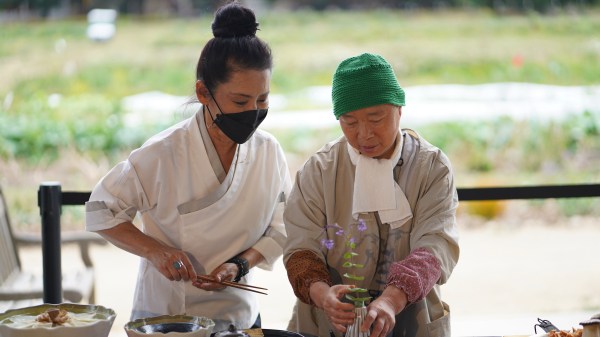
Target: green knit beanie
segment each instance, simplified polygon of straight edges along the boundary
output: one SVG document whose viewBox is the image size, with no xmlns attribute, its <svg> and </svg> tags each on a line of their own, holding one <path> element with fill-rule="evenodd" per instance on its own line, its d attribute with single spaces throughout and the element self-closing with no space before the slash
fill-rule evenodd
<svg viewBox="0 0 600 337">
<path fill-rule="evenodd" d="M 364 53 L 364 54 L 346 59 L 340 63 L 333 77 L 332 90 L 333 111 L 337 120 L 342 115 L 349 112 L 367 107 L 383 104 L 390 104 L 398 106 L 405 106 L 405 95 L 404 91 L 399 84 L 391 66 L 387 63 L 383 57 L 374 54 Z"/>
</svg>

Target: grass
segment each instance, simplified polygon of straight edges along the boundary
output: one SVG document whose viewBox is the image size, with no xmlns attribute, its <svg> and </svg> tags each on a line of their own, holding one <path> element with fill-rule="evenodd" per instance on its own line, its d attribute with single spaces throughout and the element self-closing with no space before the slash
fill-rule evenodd
<svg viewBox="0 0 600 337">
<path fill-rule="evenodd" d="M 600 42 L 594 32 L 600 31 L 600 10 L 591 10 L 583 14 L 562 14 L 551 16 L 499 16 L 484 12 L 404 12 L 396 11 L 267 13 L 260 18 L 262 30 L 257 34 L 270 43 L 274 53 L 275 71 L 272 85 L 274 93 L 292 93 L 308 86 L 329 84 L 336 65 L 344 58 L 365 51 L 380 53 L 392 62 L 402 85 L 441 83 L 479 83 L 515 81 L 570 85 L 597 84 L 600 73 Z M 81 90 L 95 90 L 115 98 L 150 89 L 159 90 L 174 94 L 186 95 L 193 91 L 195 62 L 203 45 L 211 36 L 208 30 L 211 18 L 203 17 L 198 19 L 142 20 L 123 18 L 117 22 L 117 38 L 103 45 L 85 39 L 86 22 L 79 20 L 53 22 L 3 24 L 0 49 L 2 81 L 0 91 L 2 95 L 21 86 L 43 91 L 52 88 L 58 92 L 77 93 Z M 522 66 L 515 69 L 514 58 L 522 59 Z M 121 84 L 112 88 L 109 84 Z M 23 84 L 29 80 L 36 83 Z"/>
</svg>

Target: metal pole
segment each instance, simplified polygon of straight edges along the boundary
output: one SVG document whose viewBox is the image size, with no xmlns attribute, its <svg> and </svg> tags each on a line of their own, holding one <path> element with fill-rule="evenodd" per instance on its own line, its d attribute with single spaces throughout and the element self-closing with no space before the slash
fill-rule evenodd
<svg viewBox="0 0 600 337">
<path fill-rule="evenodd" d="M 38 192 L 38 202 L 42 223 L 42 243 L 43 269 L 44 303 L 57 304 L 62 302 L 62 284 L 61 280 L 62 276 L 61 263 L 61 245 L 60 220 L 62 204 L 61 195 L 61 186 L 59 182 L 45 182 L 40 185 Z"/>
</svg>

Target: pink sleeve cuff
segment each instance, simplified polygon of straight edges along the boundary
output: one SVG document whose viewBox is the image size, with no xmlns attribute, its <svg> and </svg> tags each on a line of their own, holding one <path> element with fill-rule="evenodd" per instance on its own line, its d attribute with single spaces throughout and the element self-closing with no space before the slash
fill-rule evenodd
<svg viewBox="0 0 600 337">
<path fill-rule="evenodd" d="M 406 293 L 409 303 L 414 303 L 424 298 L 431 290 L 441 276 L 441 266 L 439 261 L 430 251 L 425 248 L 419 248 L 410 253 L 404 260 L 395 262 L 391 265 L 387 279 L 387 286 L 392 285 L 401 289 Z"/>
</svg>

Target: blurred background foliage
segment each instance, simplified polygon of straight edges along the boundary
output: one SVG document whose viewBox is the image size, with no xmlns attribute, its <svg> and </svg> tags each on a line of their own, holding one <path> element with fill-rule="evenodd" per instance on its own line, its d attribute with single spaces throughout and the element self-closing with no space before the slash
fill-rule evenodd
<svg viewBox="0 0 600 337">
<path fill-rule="evenodd" d="M 600 0 L 371 0 L 367 1 L 361 0 L 265 0 L 259 1 L 243 1 L 254 7 L 261 5 L 271 8 L 281 8 L 289 10 L 306 9 L 321 11 L 334 9 L 351 10 L 359 10 L 379 8 L 386 8 L 410 10 L 421 9 L 476 8 L 489 8 L 499 13 L 535 11 L 545 13 L 563 9 L 581 9 L 598 4 Z M 156 12 L 157 6 L 163 8 L 159 14 L 197 15 L 207 11 L 211 12 L 224 2 L 211 0 L 176 0 L 172 1 L 152 0 L 0 0 L 0 9 L 9 10 L 24 10 L 33 11 L 37 16 L 46 17 L 52 15 L 52 10 L 60 9 L 70 15 L 87 13 L 91 8 L 115 8 L 122 13 L 143 15 Z M 162 1 L 163 5 L 156 5 Z"/>
<path fill-rule="evenodd" d="M 181 96 L 194 95 L 195 67 L 201 48 L 211 36 L 212 13 L 218 1 L 20 1 L 0 1 L 0 119 L 1 182 L 7 191 L 20 223 L 35 224 L 38 220 L 35 190 L 42 180 L 61 180 L 65 189 L 89 190 L 108 169 L 151 135 L 173 123 L 177 116 L 138 126 L 126 124 L 123 100 L 128 96 L 154 91 Z M 286 99 L 282 110 L 320 109 L 329 106 L 300 93 L 307 88 L 330 85 L 332 74 L 341 59 L 366 51 L 378 53 L 389 59 L 404 87 L 432 84 L 478 84 L 500 82 L 522 82 L 571 86 L 600 85 L 600 10 L 596 1 L 339 1 L 298 1 L 248 1 L 256 5 L 261 29 L 257 34 L 269 43 L 274 52 L 275 64 L 271 92 Z M 516 120 L 506 117 L 483 121 L 434 122 L 418 127 L 419 133 L 446 152 L 453 162 L 459 186 L 587 183 L 600 181 L 600 114 L 596 111 L 583 111 L 558 121 Z M 291 169 L 297 169 L 308 156 L 326 142 L 340 135 L 337 127 L 323 129 L 290 129 L 272 130 L 289 156 Z M 84 14 L 91 8 L 98 5 L 120 9 L 116 36 L 110 41 L 98 43 L 86 39 L 87 23 Z M 579 199 L 558 202 L 563 214 L 598 214 L 597 200 Z M 470 212 L 479 216 L 493 218 L 504 211 L 503 203 L 472 203 Z"/>
</svg>

